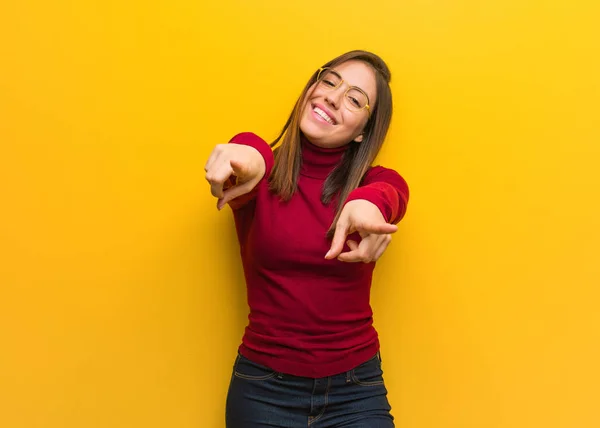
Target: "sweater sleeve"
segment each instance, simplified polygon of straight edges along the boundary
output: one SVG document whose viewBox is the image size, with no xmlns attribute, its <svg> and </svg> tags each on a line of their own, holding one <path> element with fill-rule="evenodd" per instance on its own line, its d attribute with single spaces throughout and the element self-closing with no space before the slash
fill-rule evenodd
<svg viewBox="0 0 600 428">
<path fill-rule="evenodd" d="M 258 151 L 265 161 L 265 173 L 261 180 L 252 191 L 240 196 L 229 202 L 230 207 L 235 210 L 243 207 L 255 198 L 259 187 L 269 177 L 274 165 L 274 156 L 271 148 L 267 142 L 255 134 L 250 132 L 236 134 L 229 142 L 229 144 L 239 144 L 252 147 Z M 235 184 L 235 177 L 231 176 L 229 180 L 229 185 L 231 186 Z"/>
<path fill-rule="evenodd" d="M 369 201 L 378 207 L 388 223 L 396 224 L 403 218 L 406 212 L 409 195 L 409 189 L 407 183 L 396 171 L 379 166 L 370 169 L 366 174 L 360 186 L 350 193 L 345 203 L 360 199 Z"/>
</svg>

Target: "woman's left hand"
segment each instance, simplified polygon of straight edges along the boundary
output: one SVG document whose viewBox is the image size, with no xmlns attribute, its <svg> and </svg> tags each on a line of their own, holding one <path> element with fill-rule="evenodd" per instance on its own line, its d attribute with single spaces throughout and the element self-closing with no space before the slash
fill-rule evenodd
<svg viewBox="0 0 600 428">
<path fill-rule="evenodd" d="M 365 200 L 352 200 L 345 205 L 337 222 L 331 247 L 325 258 L 332 259 L 337 257 L 339 261 L 350 262 L 362 262 L 369 263 L 379 259 L 391 241 L 391 235 L 397 231 L 397 226 L 387 223 L 379 209 L 375 204 Z M 346 237 L 354 232 L 358 232 L 362 238 L 360 244 L 350 240 L 346 242 L 351 251 L 342 253 Z"/>
</svg>

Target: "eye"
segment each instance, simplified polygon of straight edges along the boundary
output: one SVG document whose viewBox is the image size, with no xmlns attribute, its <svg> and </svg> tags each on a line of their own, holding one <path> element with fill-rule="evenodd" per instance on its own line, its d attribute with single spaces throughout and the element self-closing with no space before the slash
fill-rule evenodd
<svg viewBox="0 0 600 428">
<path fill-rule="evenodd" d="M 355 107 L 360 108 L 361 106 L 359 101 L 355 98 L 351 96 L 348 97 L 351 102 Z"/>
<path fill-rule="evenodd" d="M 322 82 L 326 85 L 332 87 L 336 86 L 335 85 L 335 83 L 330 80 L 326 79 L 325 78 Z"/>
</svg>

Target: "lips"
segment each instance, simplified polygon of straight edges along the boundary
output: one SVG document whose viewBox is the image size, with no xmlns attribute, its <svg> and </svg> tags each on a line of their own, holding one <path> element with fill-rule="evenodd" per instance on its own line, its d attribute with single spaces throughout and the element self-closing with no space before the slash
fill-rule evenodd
<svg viewBox="0 0 600 428">
<path fill-rule="evenodd" d="M 313 105 L 313 113 L 323 120 L 324 121 L 332 125 L 336 125 L 337 123 L 332 113 L 322 105 L 318 104 L 314 104 L 316 105 Z"/>
</svg>

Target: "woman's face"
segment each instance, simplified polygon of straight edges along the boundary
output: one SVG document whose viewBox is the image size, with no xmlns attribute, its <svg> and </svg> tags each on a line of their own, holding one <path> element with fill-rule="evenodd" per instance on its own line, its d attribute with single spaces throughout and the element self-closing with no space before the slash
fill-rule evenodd
<svg viewBox="0 0 600 428">
<path fill-rule="evenodd" d="M 368 103 L 372 111 L 376 101 L 376 80 L 375 71 L 363 61 L 351 60 L 331 68 L 344 81 L 336 88 L 332 88 L 332 85 L 322 81 L 318 81 L 309 88 L 300 122 L 300 129 L 309 141 L 315 145 L 325 148 L 333 148 L 343 146 L 353 140 L 360 143 L 363 139 L 362 132 L 369 118 L 368 108 L 357 110 L 358 103 L 353 94 L 361 94 L 355 89 L 348 92 L 348 98 L 345 94 L 349 87 L 355 87 L 361 90 L 368 98 Z"/>
</svg>

